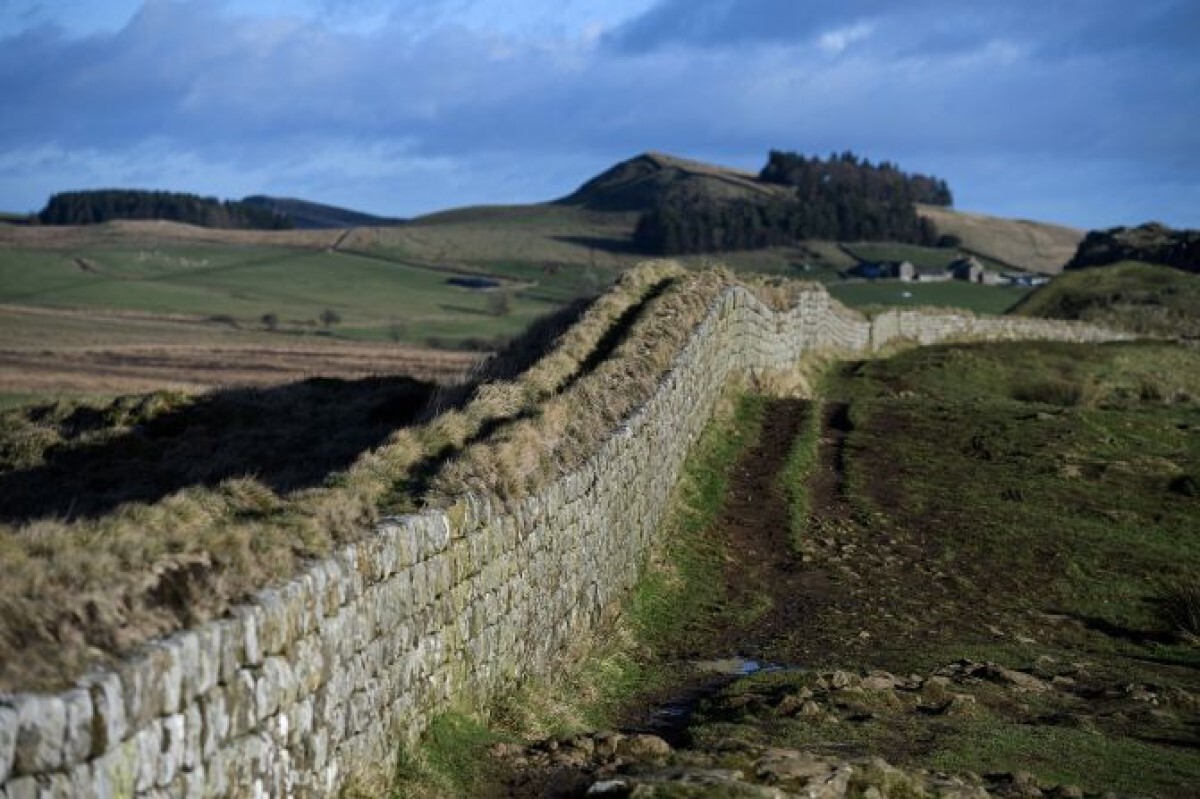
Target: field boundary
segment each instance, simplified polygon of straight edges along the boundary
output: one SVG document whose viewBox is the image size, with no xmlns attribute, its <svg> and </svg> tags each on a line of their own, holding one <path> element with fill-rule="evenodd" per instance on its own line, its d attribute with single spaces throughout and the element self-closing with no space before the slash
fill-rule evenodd
<svg viewBox="0 0 1200 799">
<path fill-rule="evenodd" d="M 485 708 L 521 683 L 550 675 L 586 650 L 589 638 L 624 600 L 640 574 L 686 456 L 712 414 L 723 387 L 736 376 L 791 369 L 810 355 L 881 353 L 907 343 L 1040 338 L 1094 343 L 1131 337 L 1084 324 L 927 311 L 888 311 L 869 320 L 836 302 L 818 285 L 797 289 L 790 308 L 774 311 L 742 285 L 724 288 L 661 376 L 651 397 L 618 424 L 586 459 L 527 497 L 462 494 L 447 509 L 384 519 L 367 539 L 344 547 L 282 586 L 268 588 L 224 618 L 159 640 L 112 669 L 90 673 L 68 692 L 0 696 L 0 795 L 142 796 L 331 795 L 357 776 L 391 774 L 400 743 L 414 741 L 433 717 L 451 707 Z"/>
</svg>

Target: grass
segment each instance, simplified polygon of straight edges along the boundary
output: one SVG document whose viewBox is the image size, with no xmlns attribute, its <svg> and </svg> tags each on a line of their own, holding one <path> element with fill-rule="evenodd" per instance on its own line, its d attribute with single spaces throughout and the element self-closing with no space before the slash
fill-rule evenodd
<svg viewBox="0 0 1200 799">
<path fill-rule="evenodd" d="M 1163 701 L 1161 718 L 1136 712 L 1136 702 L 1117 713 L 1096 697 L 1121 695 L 1119 685 L 1151 684 L 1161 696 L 1194 696 L 1200 654 L 1176 617 L 1194 609 L 1194 576 L 1200 566 L 1200 543 L 1194 534 L 1200 508 L 1188 493 L 1171 489 L 1200 466 L 1200 443 L 1188 432 L 1200 425 L 1200 356 L 1191 350 L 1155 344 L 1081 345 L 1023 343 L 925 348 L 844 369 L 831 385 L 830 395 L 850 402 L 854 428 L 849 442 L 846 480 L 860 546 L 872 540 L 883 559 L 918 556 L 906 578 L 860 558 L 863 579 L 879 586 L 876 599 L 892 620 L 886 628 L 874 627 L 871 653 L 843 655 L 842 664 L 851 669 L 883 668 L 898 673 L 925 672 L 964 657 L 1022 668 L 1043 657 L 1062 664 L 1088 664 L 1075 689 L 1017 700 L 975 693 L 988 711 L 956 721 L 940 717 L 932 751 L 908 746 L 866 723 L 848 732 L 864 745 L 891 748 L 890 755 L 924 767 L 960 771 L 1032 771 L 1043 784 L 1067 782 L 1098 790 L 1177 796 L 1200 776 L 1183 702 Z M 913 741 L 935 734 L 918 718 L 887 722 Z"/>
<path fill-rule="evenodd" d="M 67 252 L 0 250 L 0 303 L 222 319 L 241 328 L 263 329 L 262 316 L 274 313 L 280 333 L 303 333 L 321 329 L 320 316 L 329 308 L 342 319 L 327 330 L 335 337 L 422 343 L 433 337 L 450 344 L 473 338 L 487 340 L 518 334 L 533 318 L 546 313 L 585 291 L 583 285 L 567 281 L 559 291 L 525 296 L 526 284 L 513 282 L 511 311 L 497 315 L 489 304 L 490 293 L 450 286 L 443 271 L 339 252 L 254 246 L 197 245 L 143 249 L 101 247 Z M 510 275 L 514 282 L 525 277 L 518 269 Z"/>
<path fill-rule="evenodd" d="M 497 741 L 562 738 L 584 731 L 615 727 L 624 711 L 641 696 L 670 686 L 678 674 L 670 664 L 656 662 L 652 653 L 666 651 L 684 637 L 688 626 L 704 618 L 716 599 L 711 588 L 722 570 L 723 554 L 705 535 L 723 505 L 731 467 L 756 439 L 765 406 L 763 399 L 734 387 L 727 392 L 687 458 L 662 528 L 663 547 L 652 554 L 651 559 L 612 629 L 603 634 L 582 662 L 547 679 L 528 683 L 490 708 L 488 724 L 469 714 L 451 713 L 435 720 L 415 749 L 402 751 L 399 771 L 389 795 L 421 797 L 489 795 L 500 789 L 487 781 L 494 777 L 483 751 Z"/>
<path fill-rule="evenodd" d="M 489 776 L 484 768 L 487 749 L 503 738 L 471 715 L 461 712 L 447 712 L 432 719 L 415 751 L 401 750 L 393 783 L 387 793 L 397 799 L 432 799 L 436 797 L 463 797 L 480 795 Z M 379 793 L 362 792 L 362 798 L 378 797 Z"/>
<path fill-rule="evenodd" d="M 1200 276 L 1167 267 L 1133 262 L 1125 262 L 1116 265 L 1065 272 L 1047 285 L 1028 295 L 1012 310 L 1015 315 L 1050 318 L 1076 319 L 1150 336 L 1200 338 Z"/>
<path fill-rule="evenodd" d="M 877 306 L 900 307 L 916 307 L 927 306 L 964 308 L 978 313 L 1001 314 L 1009 310 L 1027 293 L 1028 289 L 1006 286 L 988 286 L 968 283 L 964 281 L 950 281 L 934 283 L 907 283 L 896 281 L 872 281 L 831 284 L 826 287 L 835 298 L 853 308 L 864 308 Z"/>
<path fill-rule="evenodd" d="M 791 542 L 794 550 L 799 551 L 803 533 L 807 528 L 811 513 L 811 508 L 808 487 L 814 469 L 817 465 L 825 403 L 818 399 L 809 403 L 805 423 L 793 446 L 780 478 L 787 495 L 791 522 Z M 819 388 L 814 394 L 819 397 L 822 392 Z"/>
<path fill-rule="evenodd" d="M 893 243 L 858 242 L 844 245 L 843 248 L 857 260 L 871 262 L 899 262 L 908 261 L 921 270 L 944 270 L 952 263 L 961 257 L 960 250 Z M 980 258 L 988 269 L 999 271 L 1005 268 L 997 262 L 984 258 Z"/>
<path fill-rule="evenodd" d="M 318 470 L 296 480 L 266 465 L 270 453 L 291 453 L 285 428 L 270 424 L 259 432 L 284 437 L 267 446 L 252 445 L 241 457 L 209 432 L 261 424 L 263 397 L 287 398 L 304 387 L 247 393 L 220 425 L 197 424 L 210 400 L 183 400 L 153 418 L 125 415 L 119 403 L 96 411 L 68 406 L 10 412 L 5 446 L 10 452 L 3 480 L 22 489 L 4 492 L 5 525 L 0 528 L 0 652 L 23 652 L 20 659 L 4 656 L 0 685 L 49 686 L 61 684 L 95 659 L 121 654 L 145 638 L 223 611 L 224 605 L 268 582 L 288 576 L 303 559 L 323 555 L 339 542 L 358 538 L 379 513 L 410 511 L 430 491 L 448 503 L 465 490 L 483 488 L 511 497 L 536 488 L 582 458 L 649 393 L 713 298 L 733 280 L 723 272 L 690 273 L 666 263 L 626 273 L 619 285 L 587 308 L 577 308 L 532 331 L 486 371 L 488 381 L 440 396 L 435 405 L 445 410 L 426 424 L 404 428 L 383 396 L 366 384 L 361 398 L 373 407 L 353 416 L 376 431 L 360 441 L 321 433 L 353 405 L 337 402 L 321 420 L 290 409 L 305 436 L 350 444 L 340 455 L 297 459 Z M 204 563 L 194 588 L 204 607 L 172 608 L 158 603 L 148 574 L 174 574 L 180 563 Z M 199 467 L 204 474 L 178 474 L 161 484 L 144 464 L 175 436 L 199 455 L 180 454 L 174 460 Z M 58 492 L 46 487 L 66 479 L 94 481 L 86 490 Z M 76 461 L 105 467 L 78 471 L 69 465 Z M 781 293 L 778 288 L 762 287 L 764 297 Z"/>
<path fill-rule="evenodd" d="M 1200 357 L 1194 350 L 1156 343 L 1091 346 L 1047 343 L 933 346 L 874 361 L 841 365 L 825 380 L 824 401 L 849 404 L 850 429 L 842 445 L 832 436 L 816 453 L 807 427 L 796 439 L 783 477 L 791 484 L 808 476 L 814 492 L 792 491 L 792 526 L 802 585 L 823 586 L 795 599 L 807 608 L 773 644 L 787 669 L 741 679 L 704 701 L 688 729 L 691 759 L 716 767 L 754 770 L 753 747 L 791 747 L 836 756 L 880 756 L 903 768 L 976 775 L 1011 773 L 1012 785 L 1075 786 L 1088 793 L 1190 797 L 1200 776 L 1195 710 L 1199 690 L 1195 575 L 1200 564 L 1197 492 Z M 858 688 L 857 680 L 884 672 L 891 688 Z M 830 491 L 826 470 L 843 474 L 837 490 Z"/>
</svg>

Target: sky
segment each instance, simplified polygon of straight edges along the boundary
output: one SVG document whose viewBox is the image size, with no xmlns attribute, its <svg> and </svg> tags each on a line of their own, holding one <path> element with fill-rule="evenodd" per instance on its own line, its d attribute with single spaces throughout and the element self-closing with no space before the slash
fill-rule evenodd
<svg viewBox="0 0 1200 799">
<path fill-rule="evenodd" d="M 109 187 L 150 188 L 235 198 L 257 193 L 299 197 L 390 216 L 410 216 L 461 205 L 542 201 L 559 197 L 616 162 L 651 149 L 757 171 L 772 148 L 816 155 L 848 150 L 948 180 L 960 209 L 1095 228 L 1154 221 L 1200 228 L 1200 1 L 1177 0 L 702 0 L 0 0 L 0 211 L 36 211 L 56 191 Z"/>
</svg>

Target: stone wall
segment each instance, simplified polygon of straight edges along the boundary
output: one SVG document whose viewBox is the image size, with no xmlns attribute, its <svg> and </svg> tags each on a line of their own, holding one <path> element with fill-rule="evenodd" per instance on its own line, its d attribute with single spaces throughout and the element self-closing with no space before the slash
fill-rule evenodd
<svg viewBox="0 0 1200 799">
<path fill-rule="evenodd" d="M 731 288 L 715 302 L 647 403 L 612 434 L 586 464 L 511 508 L 490 497 L 466 497 L 451 509 L 384 520 L 368 538 L 309 568 L 286 585 L 265 590 L 227 618 L 171 636 L 112 670 L 90 675 L 63 694 L 0 696 L 0 799 L 59 797 L 327 796 L 358 771 L 389 773 L 399 744 L 415 739 L 433 716 L 450 707 L 481 707 L 520 681 L 546 675 L 572 655 L 635 583 L 687 453 L 709 418 L 723 386 L 737 373 L 786 368 L 815 351 L 864 353 L 904 338 L 925 343 L 949 339 L 1022 337 L 1097 340 L 1113 337 L 1103 331 L 1072 324 L 1013 319 L 978 319 L 967 315 L 888 312 L 869 322 L 814 288 L 804 291 L 791 311 L 773 313 L 742 288 Z"/>
</svg>

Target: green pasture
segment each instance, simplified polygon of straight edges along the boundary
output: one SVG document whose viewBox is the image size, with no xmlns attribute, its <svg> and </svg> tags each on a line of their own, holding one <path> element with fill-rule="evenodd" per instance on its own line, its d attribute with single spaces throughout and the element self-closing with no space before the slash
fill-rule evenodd
<svg viewBox="0 0 1200 799">
<path fill-rule="evenodd" d="M 874 306 L 907 307 L 933 306 L 962 308 L 980 313 L 1003 314 L 1027 293 L 1029 289 L 1007 286 L 987 286 L 959 281 L 950 281 L 935 283 L 911 283 L 888 280 L 835 283 L 826 285 L 833 297 L 851 307 L 860 308 Z"/>
<path fill-rule="evenodd" d="M 582 290 L 576 287 L 541 292 L 519 265 L 498 276 L 509 282 L 500 289 L 482 291 L 450 286 L 448 272 L 353 254 L 286 248 L 199 245 L 164 249 L 96 248 L 80 252 L 0 251 L 0 303 L 74 309 L 187 315 L 223 321 L 240 327 L 259 328 L 265 315 L 274 314 L 279 332 L 309 331 L 323 327 L 322 315 L 331 310 L 339 319 L 328 326 L 331 335 L 349 338 L 424 341 L 431 336 L 453 341 L 511 335 Z"/>
</svg>

